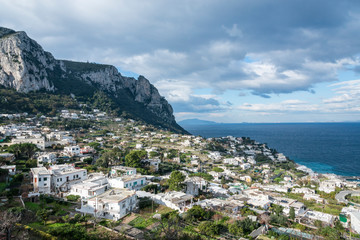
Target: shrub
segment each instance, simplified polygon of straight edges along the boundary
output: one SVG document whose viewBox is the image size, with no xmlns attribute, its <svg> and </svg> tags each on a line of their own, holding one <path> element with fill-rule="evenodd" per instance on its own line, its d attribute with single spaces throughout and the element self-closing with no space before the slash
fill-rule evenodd
<svg viewBox="0 0 360 240">
<path fill-rule="evenodd" d="M 70 195 L 66 196 L 66 197 L 68 201 L 73 201 L 74 202 L 78 201 L 79 198 L 80 200 L 80 196 L 78 195 Z"/>
</svg>

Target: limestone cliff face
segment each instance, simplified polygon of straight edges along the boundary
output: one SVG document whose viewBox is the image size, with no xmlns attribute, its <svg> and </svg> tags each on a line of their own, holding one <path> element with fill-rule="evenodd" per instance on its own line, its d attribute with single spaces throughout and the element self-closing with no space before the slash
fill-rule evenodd
<svg viewBox="0 0 360 240">
<path fill-rule="evenodd" d="M 156 88 L 145 77 L 141 76 L 136 80 L 135 78 L 125 77 L 121 75 L 115 67 L 105 65 L 104 68 L 96 71 L 87 71 L 78 75 L 84 81 L 91 85 L 95 83 L 99 85 L 102 90 L 108 91 L 114 94 L 114 96 L 118 97 L 119 91 L 123 89 L 128 90 L 132 94 L 134 101 L 144 104 L 145 107 L 157 116 L 161 118 L 165 121 L 169 123 L 175 122 L 175 119 L 173 115 L 173 110 L 171 106 L 164 97 L 161 96 Z"/>
<path fill-rule="evenodd" d="M 0 28 L 0 84 L 4 86 L 16 89 L 18 91 L 25 92 L 34 91 L 42 89 L 53 91 L 54 89 L 53 85 L 49 81 L 46 69 L 52 70 L 56 63 L 52 55 L 44 51 L 41 46 L 27 36 L 25 32 L 15 32 L 9 29 Z"/>
<path fill-rule="evenodd" d="M 73 62 L 64 60 L 56 60 L 51 53 L 44 51 L 40 45 L 28 37 L 25 32 L 16 32 L 10 29 L 0 28 L 0 85 L 8 88 L 12 88 L 17 91 L 27 93 L 31 91 L 45 90 L 57 93 L 71 93 L 77 87 L 87 88 L 87 86 L 95 91 L 100 90 L 107 93 L 116 102 L 127 111 L 131 113 L 133 105 L 137 107 L 137 113 L 141 112 L 144 107 L 144 114 L 148 116 L 161 125 L 163 122 L 167 126 L 171 126 L 180 127 L 176 124 L 171 105 L 160 95 L 158 91 L 145 77 L 141 76 L 137 79 L 122 76 L 114 66 L 90 63 Z M 152 114 L 156 117 L 150 116 Z"/>
</svg>

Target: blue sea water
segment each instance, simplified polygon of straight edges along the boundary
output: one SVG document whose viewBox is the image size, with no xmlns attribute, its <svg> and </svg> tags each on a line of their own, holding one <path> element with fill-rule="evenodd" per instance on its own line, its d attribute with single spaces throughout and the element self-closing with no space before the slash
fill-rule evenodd
<svg viewBox="0 0 360 240">
<path fill-rule="evenodd" d="M 360 176 L 360 123 L 266 123 L 256 124 L 243 123 L 239 124 L 222 124 L 200 125 L 182 125 L 186 130 L 195 135 L 199 135 L 207 138 L 212 137 L 234 136 L 237 137 L 249 137 L 261 143 L 265 143 L 271 148 L 283 153 L 291 159 L 298 163 L 306 166 L 319 173 L 333 173 L 346 176 Z"/>
</svg>

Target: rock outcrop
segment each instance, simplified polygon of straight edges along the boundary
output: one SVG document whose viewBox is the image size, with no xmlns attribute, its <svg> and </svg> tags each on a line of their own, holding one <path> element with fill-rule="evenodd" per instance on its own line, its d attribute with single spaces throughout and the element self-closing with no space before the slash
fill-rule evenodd
<svg viewBox="0 0 360 240">
<path fill-rule="evenodd" d="M 42 89 L 50 91 L 54 91 L 54 86 L 50 83 L 46 69 L 53 70 L 54 66 L 56 63 L 53 57 L 50 53 L 44 51 L 41 46 L 27 36 L 25 32 L 16 32 L 10 29 L 0 28 L 0 84 L 4 86 L 16 89 L 18 91 L 23 92 L 36 91 Z"/>
<path fill-rule="evenodd" d="M 145 77 L 141 76 L 136 80 L 134 78 L 122 76 L 114 66 L 99 64 L 75 62 L 63 60 L 56 60 L 51 53 L 44 51 L 42 47 L 35 41 L 28 37 L 25 32 L 16 32 L 10 29 L 0 27 L 0 85 L 8 88 L 12 88 L 19 92 L 27 93 L 29 92 L 43 90 L 57 94 L 62 94 L 77 93 L 80 95 L 90 95 L 96 91 L 101 91 L 105 93 L 127 112 L 140 118 L 146 121 L 151 119 L 151 123 L 184 131 L 180 126 L 176 124 L 171 105 L 160 95 L 158 91 Z M 138 112 L 144 112 L 143 116 Z"/>
</svg>

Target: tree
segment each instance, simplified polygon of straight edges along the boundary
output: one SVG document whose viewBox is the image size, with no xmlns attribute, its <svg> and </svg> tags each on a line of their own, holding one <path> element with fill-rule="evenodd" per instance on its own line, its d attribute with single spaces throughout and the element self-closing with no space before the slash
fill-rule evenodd
<svg viewBox="0 0 360 240">
<path fill-rule="evenodd" d="M 136 150 L 131 152 L 125 156 L 125 165 L 129 167 L 134 167 L 136 168 L 141 167 L 141 160 L 145 158 L 147 154 L 147 152 L 143 150 Z"/>
<path fill-rule="evenodd" d="M 27 159 L 32 157 L 35 153 L 35 152 L 39 150 L 35 144 L 27 143 L 23 143 L 21 144 L 14 144 L 10 146 L 9 145 L 8 151 L 14 154 L 15 158 L 17 159 L 21 158 L 25 158 Z"/>
<path fill-rule="evenodd" d="M 37 160 L 35 159 L 30 159 L 26 161 L 25 164 L 27 168 L 32 168 L 37 167 Z"/>
<path fill-rule="evenodd" d="M 156 157 L 160 155 L 158 152 L 153 151 L 152 150 L 149 154 L 151 158 L 152 158 Z"/>
<path fill-rule="evenodd" d="M 212 171 L 219 172 L 224 172 L 224 170 L 223 169 L 218 167 L 214 167 L 212 170 Z"/>
<path fill-rule="evenodd" d="M 100 151 L 101 150 L 100 145 L 101 147 L 101 144 L 97 142 L 90 142 L 88 145 L 93 148 L 97 151 Z"/>
<path fill-rule="evenodd" d="M 274 213 L 279 216 L 281 213 L 282 215 L 283 209 L 284 208 L 280 205 L 273 204 L 272 208 Z"/>
<path fill-rule="evenodd" d="M 212 217 L 214 213 L 211 211 L 207 211 L 202 208 L 198 205 L 196 205 L 194 206 L 186 212 L 186 219 L 191 221 L 196 220 L 200 220 L 200 221 L 204 220 L 208 220 Z"/>
<path fill-rule="evenodd" d="M 180 223 L 180 217 L 179 215 L 176 211 L 165 214 L 162 214 L 161 221 L 160 219 L 159 225 L 154 232 L 149 231 L 149 232 L 145 233 L 149 235 L 145 238 L 148 239 L 152 239 L 173 240 L 187 240 L 198 239 L 198 237 L 197 236 L 193 236 L 186 233 L 184 233 L 183 229 L 179 223 Z"/>
<path fill-rule="evenodd" d="M 202 234 L 209 236 L 214 236 L 219 234 L 221 229 L 220 225 L 210 221 L 204 221 L 206 222 L 201 222 L 198 227 L 198 228 Z"/>
<path fill-rule="evenodd" d="M 49 214 L 47 210 L 43 208 L 41 209 L 36 212 L 36 216 L 39 217 L 44 224 L 45 225 L 47 220 L 49 216 Z"/>
<path fill-rule="evenodd" d="M 244 230 L 239 226 L 237 222 L 235 222 L 229 225 L 229 232 L 232 234 L 236 236 L 242 236 L 244 234 Z"/>
<path fill-rule="evenodd" d="M 294 220 L 295 218 L 295 211 L 294 207 L 291 207 L 290 210 L 289 215 L 290 219 Z"/>
<path fill-rule="evenodd" d="M 179 191 L 183 188 L 183 182 L 185 179 L 185 177 L 180 171 L 176 170 L 172 172 L 168 181 L 170 190 Z"/>
</svg>

